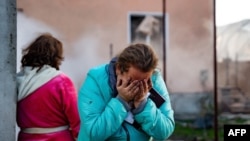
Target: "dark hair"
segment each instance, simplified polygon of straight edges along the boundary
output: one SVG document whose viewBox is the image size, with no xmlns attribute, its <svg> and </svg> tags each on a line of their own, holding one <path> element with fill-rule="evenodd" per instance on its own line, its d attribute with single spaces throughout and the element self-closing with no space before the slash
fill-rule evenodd
<svg viewBox="0 0 250 141">
<path fill-rule="evenodd" d="M 157 67 L 158 59 L 153 49 L 148 45 L 140 43 L 136 43 L 138 44 L 132 44 L 125 48 L 117 57 L 118 58 L 116 64 L 120 69 L 122 73 L 128 71 L 129 67 L 133 66 L 134 67 L 142 71 L 143 72 L 148 72 L 153 70 Z"/>
<path fill-rule="evenodd" d="M 49 33 L 45 33 L 36 38 L 28 47 L 22 50 L 23 56 L 21 60 L 22 66 L 22 67 L 27 66 L 31 66 L 32 68 L 37 67 L 39 67 L 38 71 L 39 70 L 41 69 L 43 65 L 50 65 L 50 66 L 55 68 L 55 69 L 59 70 L 59 67 L 64 58 L 63 55 L 63 47 L 61 42 L 50 34 Z"/>
</svg>

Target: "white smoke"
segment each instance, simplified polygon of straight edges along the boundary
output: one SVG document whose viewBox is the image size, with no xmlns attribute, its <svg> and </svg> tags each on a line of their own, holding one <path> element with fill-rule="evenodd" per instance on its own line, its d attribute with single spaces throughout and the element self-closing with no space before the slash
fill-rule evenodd
<svg viewBox="0 0 250 141">
<path fill-rule="evenodd" d="M 22 48 L 26 47 L 39 35 L 46 32 L 50 33 L 61 41 L 62 41 L 64 49 L 64 55 L 65 59 L 62 63 L 61 68 L 60 66 L 61 71 L 68 75 L 72 80 L 75 84 L 76 88 L 78 89 L 84 79 L 87 72 L 90 68 L 99 64 L 104 61 L 106 62 L 108 61 L 98 56 L 98 53 L 102 47 L 99 43 L 96 37 L 89 34 L 84 34 L 74 41 L 70 42 L 66 42 L 65 36 L 57 31 L 53 28 L 40 21 L 27 16 L 22 13 L 17 13 L 17 72 L 20 71 L 20 67 L 21 63 L 20 64 L 22 53 Z"/>
<path fill-rule="evenodd" d="M 101 46 L 96 39 L 96 37 L 92 36 L 87 36 L 83 35 L 80 37 L 70 45 L 71 51 L 70 55 L 66 53 L 65 57 L 65 61 L 63 63 L 61 67 L 62 72 L 63 71 L 71 77 L 75 84 L 77 88 L 78 89 L 82 83 L 85 77 L 87 72 L 90 68 L 95 66 L 99 64 L 105 60 L 103 59 L 96 54 Z"/>
<path fill-rule="evenodd" d="M 52 34 L 54 36 L 58 38 L 59 38 L 59 33 L 52 28 L 45 24 L 37 20 L 31 18 L 27 16 L 22 13 L 18 12 L 17 15 L 17 54 L 16 60 L 17 58 L 17 73 L 20 69 L 21 62 L 20 64 L 22 53 L 22 49 L 26 47 L 36 38 L 42 33 L 48 32 Z"/>
</svg>

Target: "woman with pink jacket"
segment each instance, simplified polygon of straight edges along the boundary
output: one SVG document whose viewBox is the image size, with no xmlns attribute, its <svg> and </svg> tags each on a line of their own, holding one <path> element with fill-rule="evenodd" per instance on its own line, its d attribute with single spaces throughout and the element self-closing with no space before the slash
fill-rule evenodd
<svg viewBox="0 0 250 141">
<path fill-rule="evenodd" d="M 73 83 L 70 78 L 59 70 L 59 67 L 63 59 L 63 47 L 61 42 L 50 34 L 43 34 L 34 40 L 28 47 L 23 50 L 23 55 L 21 61 L 21 71 L 17 75 L 18 96 L 17 109 L 17 124 L 20 128 L 18 135 L 18 141 L 73 141 L 77 138 L 79 129 L 80 121 L 77 106 L 77 93 Z"/>
</svg>

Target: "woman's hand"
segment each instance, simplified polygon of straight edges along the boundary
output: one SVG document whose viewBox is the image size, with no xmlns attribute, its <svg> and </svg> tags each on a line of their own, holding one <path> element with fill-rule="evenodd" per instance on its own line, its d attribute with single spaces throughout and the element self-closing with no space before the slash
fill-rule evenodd
<svg viewBox="0 0 250 141">
<path fill-rule="evenodd" d="M 139 81 L 139 90 L 137 94 L 135 95 L 134 100 L 134 107 L 137 108 L 143 100 L 147 98 L 148 97 L 147 95 L 149 91 L 152 87 L 152 83 L 150 79 L 148 81 L 144 79 L 145 80 Z"/>
<path fill-rule="evenodd" d="M 120 75 L 117 76 L 117 80 L 116 87 L 117 87 L 118 95 L 124 100 L 129 103 L 129 102 L 134 100 L 135 95 L 138 94 L 139 90 L 140 89 L 138 80 L 131 81 L 131 78 L 125 78 Z"/>
</svg>

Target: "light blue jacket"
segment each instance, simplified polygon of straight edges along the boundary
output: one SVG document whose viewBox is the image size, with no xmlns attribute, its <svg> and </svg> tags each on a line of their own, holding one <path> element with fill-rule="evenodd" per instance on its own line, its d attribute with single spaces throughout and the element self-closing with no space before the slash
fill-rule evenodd
<svg viewBox="0 0 250 141">
<path fill-rule="evenodd" d="M 165 140 L 173 133 L 175 125 L 174 118 L 174 113 L 170 101 L 168 92 L 166 86 L 162 77 L 159 71 L 156 71 L 152 76 L 152 80 L 153 86 L 166 100 L 162 106 L 158 109 L 155 104 L 152 100 L 148 98 L 145 105 L 144 109 L 138 114 L 134 115 L 134 119 L 141 125 L 141 129 L 136 129 L 135 127 L 123 120 L 127 117 L 128 112 L 125 107 L 122 103 L 117 97 L 113 96 L 112 90 L 109 84 L 109 74 L 107 68 L 108 64 L 104 64 L 97 67 L 93 68 L 88 72 L 84 82 L 81 87 L 79 91 L 78 100 L 78 105 L 81 121 L 80 131 L 78 137 L 78 141 L 144 141 L 148 141 L 152 136 L 154 140 Z"/>
</svg>

